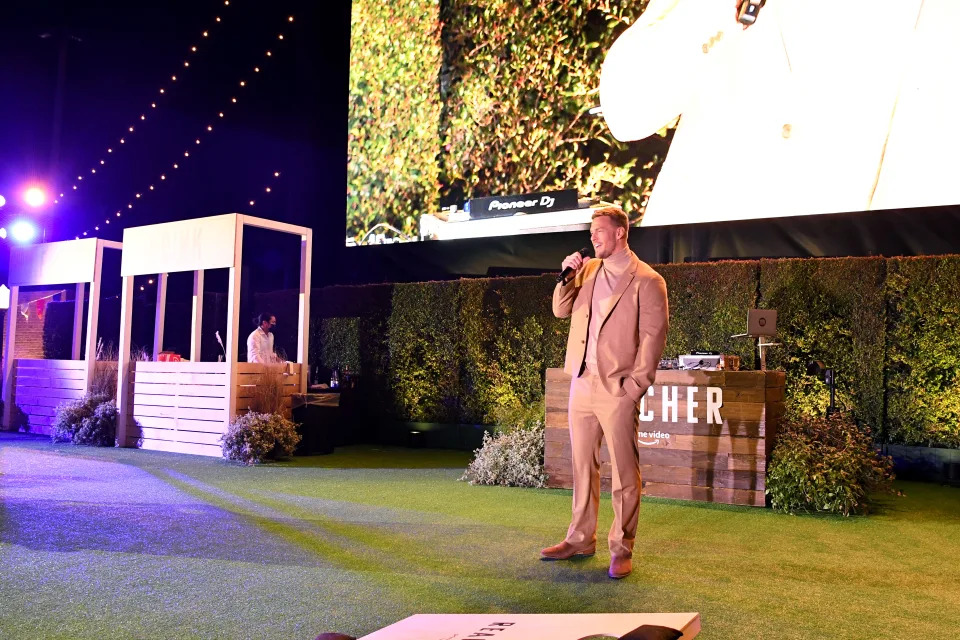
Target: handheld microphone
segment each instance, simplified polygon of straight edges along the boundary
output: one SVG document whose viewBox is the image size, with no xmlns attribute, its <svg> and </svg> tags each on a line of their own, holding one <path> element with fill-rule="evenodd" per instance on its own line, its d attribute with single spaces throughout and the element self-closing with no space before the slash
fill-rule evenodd
<svg viewBox="0 0 960 640">
<path fill-rule="evenodd" d="M 755 23 L 759 14 L 760 9 L 764 6 L 766 0 L 741 0 L 738 9 L 738 22 L 742 24 L 745 29 Z"/>
<path fill-rule="evenodd" d="M 570 274 L 574 271 L 571 267 L 567 267 L 557 276 L 556 281 L 558 283 L 565 281 Z M 587 258 L 590 251 L 590 246 L 581 248 L 578 252 L 583 258 Z"/>
</svg>

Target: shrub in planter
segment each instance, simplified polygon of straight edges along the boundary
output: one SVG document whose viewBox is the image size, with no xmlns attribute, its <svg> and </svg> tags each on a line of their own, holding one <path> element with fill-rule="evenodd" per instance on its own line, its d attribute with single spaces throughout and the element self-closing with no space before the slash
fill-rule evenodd
<svg viewBox="0 0 960 640">
<path fill-rule="evenodd" d="M 808 512 L 838 513 L 847 516 L 868 511 L 870 495 L 879 491 L 892 491 L 892 458 L 879 454 L 874 447 L 869 427 L 859 427 L 848 413 L 837 413 L 829 417 L 812 417 L 798 414 L 785 418 L 768 469 L 766 492 L 773 508 L 787 513 Z"/>
<path fill-rule="evenodd" d="M 108 396 L 93 393 L 89 393 L 76 400 L 62 404 L 57 407 L 51 437 L 53 442 L 72 442 L 78 444 L 97 444 L 103 446 L 114 446 L 116 423 L 116 407 L 113 405 L 112 426 L 112 435 L 106 436 L 111 432 L 109 410 L 105 410 L 95 421 L 94 417 L 97 409 L 101 404 L 112 402 Z M 82 428 L 85 433 L 81 437 L 85 442 L 77 442 L 75 436 Z"/>
<path fill-rule="evenodd" d="M 221 438 L 223 455 L 226 459 L 241 462 L 248 465 L 260 463 L 268 459 L 276 459 L 291 456 L 302 437 L 296 433 L 296 424 L 276 413 L 259 413 L 251 411 L 238 417 L 230 426 L 227 433 Z"/>
<path fill-rule="evenodd" d="M 542 488 L 546 485 L 547 476 L 544 470 L 544 428 L 541 421 L 528 428 L 516 428 L 500 432 L 495 435 L 485 432 L 481 448 L 475 450 L 475 457 L 466 470 L 460 480 L 475 484 Z"/>
</svg>

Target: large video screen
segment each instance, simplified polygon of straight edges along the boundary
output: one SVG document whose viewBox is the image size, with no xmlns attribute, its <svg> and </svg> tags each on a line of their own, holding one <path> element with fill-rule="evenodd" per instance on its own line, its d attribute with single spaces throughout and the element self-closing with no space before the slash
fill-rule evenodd
<svg viewBox="0 0 960 640">
<path fill-rule="evenodd" d="M 656 0 L 633 2 L 408 0 L 402 3 L 353 0 L 351 41 L 347 245 L 516 234 L 588 228 L 592 207 L 611 202 L 621 205 L 636 225 L 649 226 L 960 204 L 960 117 L 960 2 L 953 0 L 768 0 L 742 6 L 733 0 Z"/>
</svg>

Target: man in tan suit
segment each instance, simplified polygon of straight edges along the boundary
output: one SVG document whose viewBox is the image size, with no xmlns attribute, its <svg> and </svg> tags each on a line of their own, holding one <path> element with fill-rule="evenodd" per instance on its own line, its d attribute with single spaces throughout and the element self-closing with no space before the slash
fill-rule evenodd
<svg viewBox="0 0 960 640">
<path fill-rule="evenodd" d="M 612 463 L 612 502 L 615 516 L 608 539 L 611 556 L 609 576 L 622 579 L 632 571 L 632 549 L 636 535 L 641 492 L 637 437 L 638 423 L 637 404 L 653 381 L 665 344 L 668 322 L 668 304 L 665 280 L 640 259 L 626 246 L 629 226 L 626 214 L 616 206 L 595 210 L 591 225 L 591 240 L 597 258 L 584 260 L 578 252 L 570 255 L 561 264 L 577 272 L 573 278 L 557 285 L 553 297 L 553 313 L 558 317 L 572 317 L 564 370 L 572 376 L 568 414 L 570 429 L 574 486 L 571 524 L 563 542 L 540 551 L 543 560 L 561 560 L 594 553 L 600 493 L 599 455 L 601 440 L 605 438 Z"/>
</svg>

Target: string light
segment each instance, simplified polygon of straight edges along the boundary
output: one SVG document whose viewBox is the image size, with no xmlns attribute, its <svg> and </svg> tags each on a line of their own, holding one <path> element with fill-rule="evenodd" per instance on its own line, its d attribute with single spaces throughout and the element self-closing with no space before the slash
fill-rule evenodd
<svg viewBox="0 0 960 640">
<path fill-rule="evenodd" d="M 271 194 L 272 190 L 271 186 L 264 186 L 264 193 Z M 230 99 L 231 104 L 238 104 L 238 98 L 233 95 Z M 271 58 L 273 54 L 271 50 L 265 50 L 265 57 Z M 217 114 L 220 119 L 225 118 L 226 113 L 220 110 Z M 192 53 L 198 52 L 198 47 L 194 45 L 189 48 Z M 240 87 L 246 87 L 246 80 L 238 80 Z M 184 68 L 190 68 L 189 60 L 183 60 Z M 261 70 L 260 66 L 254 66 L 253 71 L 258 74 Z M 206 132 L 210 133 L 214 128 L 210 125 L 206 125 Z M 150 108 L 157 109 L 157 102 L 150 102 Z M 166 94 L 165 87 L 159 87 L 159 93 Z M 160 181 L 166 181 L 166 175 L 160 173 Z M 249 200 L 249 206 L 255 206 L 257 200 Z M 277 38 L 284 41 L 284 33 L 279 33 Z M 135 199 L 141 199 L 143 194 L 136 192 Z M 201 33 L 206 38 L 211 34 L 206 30 Z M 178 79 L 176 75 L 171 75 L 171 81 L 176 82 Z M 155 185 L 148 185 L 149 192 L 155 190 Z M 201 138 L 195 138 L 195 145 L 201 144 Z M 179 163 L 172 163 L 173 169 L 179 169 Z M 280 177 L 280 171 L 274 171 L 274 178 Z M 288 16 L 288 22 L 294 22 L 294 16 Z M 146 120 L 145 114 L 140 114 L 141 122 Z M 134 134 L 134 127 L 130 126 L 127 131 Z M 133 210 L 132 202 L 127 204 L 128 210 Z M 120 138 L 120 144 L 126 144 L 125 138 Z M 189 157 L 189 151 L 184 151 L 184 157 Z M 117 211 L 115 216 L 120 217 L 122 212 Z M 100 165 L 105 165 L 105 160 L 100 160 Z M 73 185 L 73 191 L 78 189 L 78 185 Z M 108 147 L 107 152 L 112 153 L 113 149 Z M 221 22 L 219 15 L 215 21 Z M 88 231 L 84 231 L 84 236 L 88 235 Z M 225 5 L 229 5 L 229 1 L 225 1 Z M 78 176 L 78 180 L 82 180 L 82 176 Z M 94 229 L 99 231 L 99 225 Z M 109 225 L 109 218 L 105 223 Z M 92 174 L 97 172 L 93 169 Z"/>
</svg>

